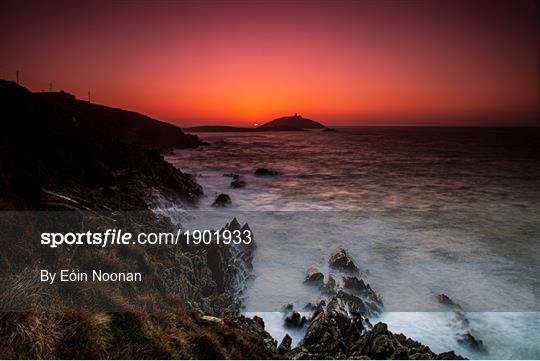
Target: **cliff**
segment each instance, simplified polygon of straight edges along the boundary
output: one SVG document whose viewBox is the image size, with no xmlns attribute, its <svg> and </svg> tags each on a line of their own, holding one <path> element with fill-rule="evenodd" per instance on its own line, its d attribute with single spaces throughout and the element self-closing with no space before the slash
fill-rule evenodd
<svg viewBox="0 0 540 361">
<path fill-rule="evenodd" d="M 81 100 L 77 100 L 74 96 L 64 92 L 57 92 L 33 93 L 11 81 L 0 80 L 0 111 L 2 115 L 2 128 L 8 127 L 23 128 L 28 134 L 36 133 L 42 129 L 68 133 L 75 130 L 79 133 L 84 133 L 88 136 L 93 136 L 103 141 L 117 142 L 137 145 L 159 150 L 168 150 L 174 148 L 187 148 L 196 147 L 201 143 L 196 136 L 183 133 L 181 129 L 173 125 L 159 121 L 138 113 L 96 104 Z"/>
<path fill-rule="evenodd" d="M 174 147 L 195 147 L 200 142 L 196 136 L 184 134 L 179 128 L 132 112 L 92 104 L 77 100 L 65 93 L 33 93 L 14 83 L 1 80 L 0 86 L 0 209 L 64 209 L 78 204 L 88 209 L 117 210 L 146 210 L 148 201 L 157 196 L 189 206 L 196 204 L 203 190 L 190 175 L 183 173 L 165 161 L 159 152 Z M 69 205 L 65 197 L 74 200 Z"/>
</svg>

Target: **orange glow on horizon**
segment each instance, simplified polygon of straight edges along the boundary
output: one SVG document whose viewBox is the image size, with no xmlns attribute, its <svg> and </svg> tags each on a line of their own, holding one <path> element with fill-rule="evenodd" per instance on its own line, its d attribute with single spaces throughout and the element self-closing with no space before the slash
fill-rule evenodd
<svg viewBox="0 0 540 361">
<path fill-rule="evenodd" d="M 162 3 L 64 4 L 26 12 L 15 3 L 3 4 L 0 18 L 11 37 L 2 37 L 1 45 L 6 51 L 0 70 L 0 77 L 12 79 L 16 69 L 21 69 L 21 84 L 35 91 L 47 88 L 51 80 L 56 90 L 62 88 L 85 100 L 90 89 L 93 102 L 136 111 L 163 120 L 182 125 L 211 124 L 251 125 L 296 112 L 327 124 L 370 124 L 403 117 L 403 124 L 412 124 L 414 117 L 440 119 L 427 124 L 467 124 L 467 118 L 493 114 L 512 115 L 537 113 L 538 85 L 537 21 L 534 16 L 537 5 L 534 1 L 499 5 L 455 1 L 427 2 L 414 3 L 388 2 L 386 7 L 372 2 L 228 3 Z M 453 123 L 449 117 L 459 114 L 462 119 Z"/>
</svg>

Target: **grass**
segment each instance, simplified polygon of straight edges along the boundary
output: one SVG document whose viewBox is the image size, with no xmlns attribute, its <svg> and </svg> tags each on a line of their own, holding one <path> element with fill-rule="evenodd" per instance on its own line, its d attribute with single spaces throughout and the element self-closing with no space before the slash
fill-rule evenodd
<svg viewBox="0 0 540 361">
<path fill-rule="evenodd" d="M 226 320 L 221 324 L 206 321 L 196 313 L 187 313 L 182 311 L 153 313 L 97 313 L 67 310 L 59 312 L 4 313 L 0 315 L 0 357 L 4 359 L 172 359 L 257 359 L 278 357 L 275 353 L 267 350 L 262 339 L 251 333 L 242 330 Z"/>
</svg>

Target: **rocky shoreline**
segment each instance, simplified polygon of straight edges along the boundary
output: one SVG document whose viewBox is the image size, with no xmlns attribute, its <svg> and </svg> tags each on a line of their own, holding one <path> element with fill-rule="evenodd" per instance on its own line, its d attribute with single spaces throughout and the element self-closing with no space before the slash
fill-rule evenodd
<svg viewBox="0 0 540 361">
<path fill-rule="evenodd" d="M 16 235 L 11 240 L 3 239 L 0 245 L 5 251 L 1 260 L 0 303 L 3 310 L 29 302 L 26 312 L 0 312 L 0 354 L 5 358 L 62 358 L 69 359 L 94 358 L 335 359 L 339 358 L 440 359 L 460 359 L 454 352 L 435 354 L 427 347 L 400 334 L 392 334 L 382 322 L 372 326 L 368 318 L 382 311 L 383 303 L 379 295 L 358 276 L 358 266 L 341 247 L 330 255 L 330 266 L 343 274 L 338 278 L 311 269 L 306 276 L 306 281 L 321 289 L 321 302 L 304 306 L 311 314 L 306 318 L 291 306 L 286 307 L 283 316 L 289 327 L 306 328 L 305 336 L 297 347 L 291 348 L 291 338 L 287 335 L 279 344 L 265 329 L 264 320 L 258 317 L 248 318 L 239 313 L 252 268 L 255 244 L 236 246 L 129 247 L 99 251 L 80 249 L 74 250 L 67 256 L 44 251 L 35 241 L 39 230 L 39 221 L 30 218 L 20 219 L 5 216 L 0 221 L 1 230 Z M 120 224 L 133 229 L 172 230 L 174 226 L 170 219 L 153 211 L 157 198 L 187 210 L 196 206 L 203 191 L 191 175 L 183 173 L 165 161 L 160 153 L 172 147 L 194 147 L 200 144 L 198 138 L 184 134 L 180 129 L 137 114 L 82 102 L 65 93 L 35 94 L 11 82 L 0 81 L 0 109 L 3 114 L 0 132 L 0 210 L 5 211 L 66 211 L 75 216 L 77 222 L 103 228 Z M 74 306 L 61 288 L 46 287 L 29 276 L 45 258 L 64 268 L 101 264 L 113 271 L 128 266 L 147 275 L 147 288 L 105 286 L 99 289 L 73 288 L 69 292 L 95 307 L 94 311 Z M 246 230 L 249 226 L 234 219 L 221 229 Z M 231 187 L 244 187 L 243 179 L 232 175 Z M 261 168 L 256 175 L 277 176 L 275 172 Z M 223 196 L 218 205 L 229 204 Z"/>
<path fill-rule="evenodd" d="M 378 315 L 383 309 L 382 299 L 371 287 L 358 277 L 349 275 L 349 271 L 358 272 L 355 263 L 348 255 L 345 249 L 338 247 L 330 255 L 329 264 L 340 269 L 344 273 L 339 281 L 332 275 L 325 276 L 313 268 L 307 271 L 306 282 L 320 288 L 321 296 L 328 296 L 315 304 L 307 304 L 303 309 L 311 312 L 308 317 L 303 316 L 290 304 L 283 307 L 285 326 L 291 328 L 305 328 L 305 335 L 298 345 L 291 349 L 291 337 L 287 334 L 275 350 L 284 358 L 289 359 L 458 359 L 465 359 L 452 351 L 436 354 L 428 347 L 403 335 L 391 333 L 385 323 L 370 324 L 369 317 Z M 274 351 L 274 344 L 270 349 Z"/>
</svg>

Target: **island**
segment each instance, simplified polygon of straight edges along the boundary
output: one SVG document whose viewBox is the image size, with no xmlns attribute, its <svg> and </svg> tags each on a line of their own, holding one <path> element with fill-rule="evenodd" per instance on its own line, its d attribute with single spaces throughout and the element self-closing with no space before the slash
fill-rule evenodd
<svg viewBox="0 0 540 361">
<path fill-rule="evenodd" d="M 333 130 L 316 121 L 303 117 L 296 113 L 290 116 L 285 116 L 272 120 L 254 128 L 217 125 L 211 125 L 199 126 L 188 128 L 182 128 L 187 132 L 197 133 L 198 132 L 257 132 L 280 131 L 310 131 Z"/>
</svg>

